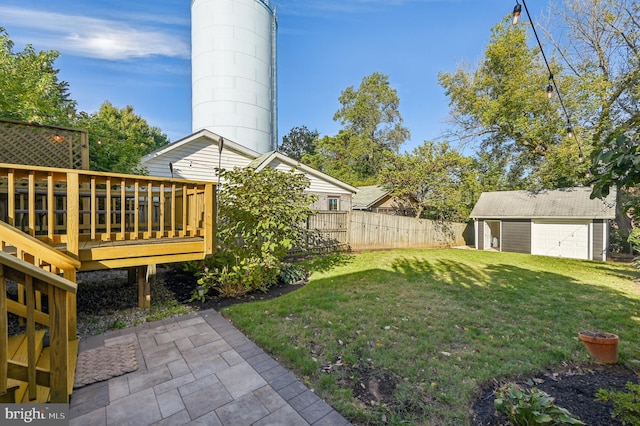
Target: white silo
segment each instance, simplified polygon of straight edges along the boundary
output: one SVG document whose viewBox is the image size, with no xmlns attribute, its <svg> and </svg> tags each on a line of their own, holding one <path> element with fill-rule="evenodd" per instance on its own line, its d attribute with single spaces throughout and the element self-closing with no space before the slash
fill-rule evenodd
<svg viewBox="0 0 640 426">
<path fill-rule="evenodd" d="M 235 142 L 260 153 L 276 150 L 277 144 L 276 73 L 276 38 L 277 22 L 275 9 L 268 0 L 192 0 L 191 6 L 192 24 L 192 129 L 194 133 L 202 129 L 208 129 Z"/>
</svg>

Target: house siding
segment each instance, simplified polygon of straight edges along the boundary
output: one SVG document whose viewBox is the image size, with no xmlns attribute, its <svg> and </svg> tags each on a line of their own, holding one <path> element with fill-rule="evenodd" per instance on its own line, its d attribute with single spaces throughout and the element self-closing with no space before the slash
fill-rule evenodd
<svg viewBox="0 0 640 426">
<path fill-rule="evenodd" d="M 509 252 L 524 253 L 528 254 L 531 253 L 531 220 L 502 220 L 502 251 Z"/>
<path fill-rule="evenodd" d="M 173 163 L 174 177 L 193 180 L 210 181 L 217 181 L 218 177 L 215 169 L 218 167 L 219 158 L 218 147 L 207 140 L 198 140 L 176 148 L 171 151 L 157 157 L 150 159 L 142 164 L 148 171 L 150 176 L 167 177 L 171 177 L 171 172 L 169 168 L 169 163 Z M 253 159 L 235 152 L 222 150 L 221 163 L 225 169 L 232 169 L 236 167 L 243 168 L 247 166 Z"/>
<path fill-rule="evenodd" d="M 310 182 L 308 192 L 314 193 L 319 195 L 323 193 L 336 196 L 346 194 L 352 195 L 347 189 L 341 188 L 317 177 L 311 174 L 306 174 L 306 175 Z M 270 166 L 280 171 L 286 172 L 290 172 L 293 166 L 280 162 L 272 161 Z"/>
<path fill-rule="evenodd" d="M 318 200 L 312 204 L 311 209 L 321 211 L 328 211 L 328 201 L 329 197 L 339 197 L 339 211 L 350 211 L 352 208 L 352 198 L 351 194 L 340 194 L 332 192 L 330 193 L 313 193 L 318 196 Z"/>
</svg>

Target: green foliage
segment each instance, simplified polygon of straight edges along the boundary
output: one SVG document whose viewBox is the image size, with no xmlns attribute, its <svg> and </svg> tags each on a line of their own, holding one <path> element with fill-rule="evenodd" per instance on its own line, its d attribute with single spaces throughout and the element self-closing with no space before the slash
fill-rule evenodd
<svg viewBox="0 0 640 426">
<path fill-rule="evenodd" d="M 319 140 L 315 154 L 302 157 L 304 162 L 334 177 L 354 185 L 373 184 L 383 166 L 386 153 L 397 152 L 399 148 L 410 136 L 409 130 L 402 125 L 403 120 L 399 110 L 399 100 L 396 90 L 390 87 L 388 76 L 376 72 L 364 78 L 357 90 L 352 86 L 345 89 L 339 98 L 342 107 L 335 113 L 334 120 L 339 121 L 343 127 L 337 136 L 327 136 Z"/>
<path fill-rule="evenodd" d="M 620 190 L 625 190 L 634 194 L 640 181 L 640 147 L 638 140 L 624 135 L 612 135 L 607 138 L 603 146 L 592 153 L 592 171 L 594 175 L 593 184 L 592 198 L 604 198 L 609 194 L 612 187 L 616 187 Z M 629 197 L 622 207 L 626 211 L 630 210 L 637 219 L 640 215 L 640 197 Z"/>
<path fill-rule="evenodd" d="M 309 184 L 305 175 L 295 171 L 283 172 L 268 167 L 258 173 L 251 168 L 221 171 L 221 180 L 226 183 L 221 187 L 219 195 L 219 218 L 218 239 L 220 246 L 217 254 L 208 261 L 208 267 L 198 282 L 207 290 L 214 289 L 222 296 L 236 296 L 257 290 L 265 290 L 276 281 L 281 270 L 282 262 L 288 251 L 302 243 L 306 234 L 305 229 L 301 226 L 312 213 L 310 206 L 316 197 L 305 192 Z"/>
<path fill-rule="evenodd" d="M 288 134 L 282 137 L 282 144 L 279 148 L 279 151 L 287 156 L 296 160 L 301 161 L 304 155 L 312 155 L 315 153 L 317 141 L 319 134 L 317 130 L 310 131 L 305 125 L 292 128 Z"/>
<path fill-rule="evenodd" d="M 89 131 L 90 159 L 90 166 L 92 170 L 131 174 L 143 174 L 144 171 L 139 168 L 139 161 L 145 155 L 169 143 L 167 136 L 158 128 L 149 125 L 146 120 L 136 114 L 132 105 L 119 109 L 107 101 L 102 104 L 97 112 L 92 114 L 81 113 L 77 124 Z"/>
<path fill-rule="evenodd" d="M 412 207 L 416 213 L 416 217 L 424 217 L 437 220 L 460 221 L 466 221 L 477 196 L 480 192 L 475 174 L 472 168 L 472 160 L 453 149 L 446 143 L 426 142 L 409 153 L 405 153 L 401 155 L 389 154 L 387 158 L 388 167 L 381 172 L 380 183 L 392 191 L 393 196 Z"/>
<path fill-rule="evenodd" d="M 623 425 L 627 425 L 640 426 L 640 384 L 634 384 L 629 381 L 626 385 L 627 391 L 616 391 L 608 389 L 600 389 L 596 394 L 596 399 L 603 401 L 613 401 L 613 406 L 612 417 L 619 419 Z"/>
<path fill-rule="evenodd" d="M 586 164 L 578 162 L 579 150 L 575 140 L 566 134 L 566 118 L 557 97 L 548 100 L 545 91 L 549 76 L 538 49 L 529 46 L 529 30 L 526 25 L 512 26 L 507 18 L 493 28 L 490 41 L 485 51 L 485 57 L 475 69 L 460 68 L 454 73 L 440 73 L 439 81 L 450 100 L 452 118 L 455 126 L 452 131 L 457 138 L 475 143 L 480 162 L 498 162 L 502 167 L 493 170 L 501 172 L 508 189 L 518 189 L 522 187 L 553 188 L 586 183 Z M 552 58 L 550 63 L 557 85 L 565 89 L 572 81 L 563 75 L 560 65 Z M 580 128 L 574 125 L 574 132 L 581 132 Z"/>
<path fill-rule="evenodd" d="M 294 264 L 287 264 L 289 263 L 283 265 L 281 269 L 278 277 L 278 281 L 284 284 L 289 285 L 297 283 L 304 280 L 308 278 L 308 273 L 302 266 Z"/>
<path fill-rule="evenodd" d="M 554 404 L 553 398 L 544 392 L 534 387 L 529 391 L 523 389 L 515 383 L 509 383 L 499 388 L 496 392 L 496 398 L 494 402 L 496 410 L 506 415 L 513 426 L 554 425 L 565 424 L 584 425 L 584 423 L 574 417 L 569 411 Z"/>
<path fill-rule="evenodd" d="M 13 52 L 14 45 L 4 28 L 0 27 L 0 118 L 39 122 L 43 124 L 69 126 L 75 117 L 76 111 L 76 102 L 70 99 L 68 89 L 68 83 L 57 79 L 59 70 L 54 68 L 54 62 L 60 56 L 56 50 L 36 52 L 32 46 L 28 45 L 20 52 Z"/>
</svg>

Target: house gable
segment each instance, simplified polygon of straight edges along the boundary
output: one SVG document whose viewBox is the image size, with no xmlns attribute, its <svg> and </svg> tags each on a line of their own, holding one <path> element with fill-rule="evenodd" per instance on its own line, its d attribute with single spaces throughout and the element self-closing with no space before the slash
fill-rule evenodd
<svg viewBox="0 0 640 426">
<path fill-rule="evenodd" d="M 220 163 L 220 168 L 227 169 L 252 167 L 258 172 L 266 167 L 270 167 L 285 172 L 289 172 L 293 169 L 304 174 L 309 180 L 310 184 L 308 192 L 318 195 L 319 200 L 311 207 L 318 210 L 328 210 L 328 198 L 339 198 L 340 210 L 351 210 L 351 199 L 353 194 L 357 192 L 356 188 L 275 151 L 263 154 L 257 153 L 207 130 L 203 130 L 149 154 L 141 160 L 141 166 L 145 167 L 152 176 L 170 177 L 209 181 L 218 181 L 216 169 Z M 222 149 L 220 155 L 219 144 L 223 141 Z"/>
</svg>

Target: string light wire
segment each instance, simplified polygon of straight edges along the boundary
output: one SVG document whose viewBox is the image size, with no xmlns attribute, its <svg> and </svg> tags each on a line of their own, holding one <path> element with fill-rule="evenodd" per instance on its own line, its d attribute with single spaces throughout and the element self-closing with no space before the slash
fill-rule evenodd
<svg viewBox="0 0 640 426">
<path fill-rule="evenodd" d="M 560 92 L 558 88 L 552 71 L 546 56 L 541 42 L 538 35 L 534 22 L 531 17 L 525 0 L 521 0 L 523 4 L 537 43 L 540 49 L 540 51 L 549 74 L 549 81 L 556 93 L 560 104 L 566 118 L 567 124 L 567 135 L 574 138 L 579 151 L 579 160 L 584 162 L 584 157 L 579 140 L 578 140 L 576 132 L 575 133 L 571 124 L 570 117 L 566 108 Z M 518 20 L 514 18 L 521 13 L 520 1 L 516 0 L 516 5 L 513 12 L 514 16 L 513 24 L 517 24 Z M 549 93 L 548 88 L 546 93 Z"/>
</svg>

